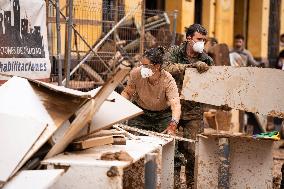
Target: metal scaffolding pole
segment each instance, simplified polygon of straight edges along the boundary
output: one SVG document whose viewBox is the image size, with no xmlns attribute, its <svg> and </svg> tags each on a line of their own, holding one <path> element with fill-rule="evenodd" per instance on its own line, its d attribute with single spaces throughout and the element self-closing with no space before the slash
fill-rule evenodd
<svg viewBox="0 0 284 189">
<path fill-rule="evenodd" d="M 67 35 L 66 40 L 67 38 L 66 45 L 65 53 L 66 69 L 66 75 L 65 79 L 66 79 L 65 87 L 67 87 L 69 86 L 70 76 L 71 58 L 71 48 L 72 32 L 72 28 L 73 22 L 72 18 L 73 6 L 73 0 L 69 0 L 68 18 L 67 19 L 67 32 L 66 30 Z"/>
<path fill-rule="evenodd" d="M 144 42 L 145 26 L 145 0 L 142 0 L 141 3 L 141 12 L 142 10 L 141 19 L 141 25 L 140 29 L 141 27 L 140 34 L 140 54 L 143 54 L 144 50 Z"/>
<path fill-rule="evenodd" d="M 62 84 L 62 69 L 61 52 L 61 41 L 60 24 L 60 12 L 59 7 L 60 9 L 59 0 L 56 0 L 56 21 L 57 37 L 57 60 L 58 66 L 57 64 L 58 68 L 58 85 L 61 86 Z"/>
<path fill-rule="evenodd" d="M 90 53 L 86 55 L 77 65 L 70 73 L 71 76 L 91 55 L 92 53 L 96 53 L 97 52 L 99 48 L 108 37 L 123 23 L 126 19 L 127 18 L 135 13 L 136 11 L 139 7 L 141 3 L 137 3 L 139 4 L 131 11 L 126 15 L 111 29 L 92 50 L 92 51 L 88 52 Z M 65 80 L 63 80 L 63 83 L 65 83 Z"/>
<path fill-rule="evenodd" d="M 173 34 L 172 41 L 171 45 L 175 45 L 176 35 L 177 20 L 178 11 L 176 10 L 174 10 L 173 26 L 173 32 L 172 36 Z"/>
</svg>

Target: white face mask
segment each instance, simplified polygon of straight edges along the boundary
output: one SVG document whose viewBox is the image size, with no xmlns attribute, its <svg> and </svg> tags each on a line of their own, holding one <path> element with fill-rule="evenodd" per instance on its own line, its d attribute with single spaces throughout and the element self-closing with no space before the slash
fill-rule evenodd
<svg viewBox="0 0 284 189">
<path fill-rule="evenodd" d="M 197 41 L 199 42 L 195 42 L 193 46 L 193 49 L 195 52 L 202 53 L 204 49 L 204 42 L 202 41 Z"/>
<path fill-rule="evenodd" d="M 147 78 L 153 75 L 154 74 L 152 70 L 148 68 L 142 66 L 140 71 L 142 78 Z"/>
</svg>

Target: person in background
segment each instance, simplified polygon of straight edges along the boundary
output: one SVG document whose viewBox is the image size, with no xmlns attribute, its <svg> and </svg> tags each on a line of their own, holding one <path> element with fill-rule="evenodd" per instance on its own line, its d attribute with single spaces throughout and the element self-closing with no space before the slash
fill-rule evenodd
<svg viewBox="0 0 284 189">
<path fill-rule="evenodd" d="M 258 67 L 262 65 L 262 64 L 256 61 L 253 57 L 251 53 L 251 52 L 246 49 L 245 48 L 245 39 L 243 35 L 239 34 L 237 34 L 234 38 L 234 47 L 231 51 L 230 53 L 235 53 L 239 55 L 240 55 L 241 58 L 243 62 L 238 65 L 246 67 L 251 66 Z"/>
</svg>

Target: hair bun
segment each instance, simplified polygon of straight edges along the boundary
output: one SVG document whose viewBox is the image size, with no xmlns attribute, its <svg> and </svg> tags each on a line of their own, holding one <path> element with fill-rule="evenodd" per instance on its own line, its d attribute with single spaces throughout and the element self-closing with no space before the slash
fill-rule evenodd
<svg viewBox="0 0 284 189">
<path fill-rule="evenodd" d="M 162 46 L 158 46 L 157 48 L 160 52 L 161 54 L 165 54 L 165 48 Z"/>
</svg>

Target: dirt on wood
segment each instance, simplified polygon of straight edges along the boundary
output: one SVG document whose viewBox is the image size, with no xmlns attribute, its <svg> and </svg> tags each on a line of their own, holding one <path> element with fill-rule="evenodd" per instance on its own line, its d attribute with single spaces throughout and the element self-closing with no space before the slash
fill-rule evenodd
<svg viewBox="0 0 284 189">
<path fill-rule="evenodd" d="M 107 152 L 101 155 L 101 160 L 107 160 L 111 161 L 115 160 L 122 161 L 131 161 L 132 163 L 133 159 L 128 153 L 124 151 L 119 151 L 121 152 L 114 152 L 116 153 L 111 152 Z"/>
</svg>

